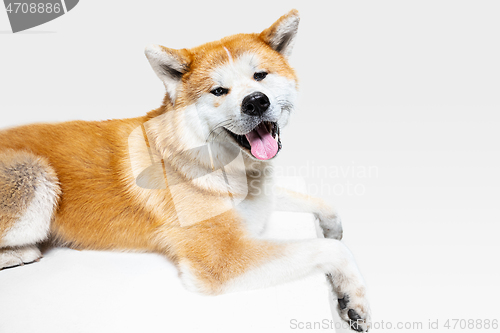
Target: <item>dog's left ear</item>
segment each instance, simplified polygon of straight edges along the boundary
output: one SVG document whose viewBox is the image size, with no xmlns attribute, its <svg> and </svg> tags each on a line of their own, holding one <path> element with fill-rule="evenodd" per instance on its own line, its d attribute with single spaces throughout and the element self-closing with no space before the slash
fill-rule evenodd
<svg viewBox="0 0 500 333">
<path fill-rule="evenodd" d="M 279 19 L 270 27 L 264 30 L 260 35 L 261 38 L 275 50 L 286 57 L 290 56 L 292 51 L 298 29 L 300 18 L 297 10 L 293 9 Z"/>
</svg>

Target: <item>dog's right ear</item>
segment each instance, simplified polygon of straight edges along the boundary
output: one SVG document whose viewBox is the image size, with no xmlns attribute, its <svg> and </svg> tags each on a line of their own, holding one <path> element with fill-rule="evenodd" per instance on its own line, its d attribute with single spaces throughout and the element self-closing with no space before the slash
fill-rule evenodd
<svg viewBox="0 0 500 333">
<path fill-rule="evenodd" d="M 191 58 L 189 51 L 185 49 L 178 50 L 170 49 L 160 45 L 148 45 L 145 50 L 145 54 L 158 77 L 161 79 L 165 86 L 168 94 L 173 104 L 175 103 L 177 90 L 178 87 L 181 82 L 182 77 L 189 69 Z"/>
</svg>

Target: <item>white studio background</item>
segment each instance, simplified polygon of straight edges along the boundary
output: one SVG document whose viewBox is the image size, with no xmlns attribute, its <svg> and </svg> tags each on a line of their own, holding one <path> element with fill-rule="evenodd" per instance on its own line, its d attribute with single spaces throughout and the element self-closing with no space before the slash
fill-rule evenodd
<svg viewBox="0 0 500 333">
<path fill-rule="evenodd" d="M 500 216 L 500 98 L 500 4 L 496 1 L 292 1 L 276 4 L 269 1 L 234 2 L 114 1 L 82 0 L 72 11 L 60 18 L 22 33 L 11 34 L 6 12 L 0 9 L 0 124 L 2 128 L 20 124 L 78 119 L 93 120 L 139 116 L 161 104 L 164 88 L 151 69 L 143 53 L 146 44 L 156 43 L 175 48 L 190 47 L 239 32 L 259 32 L 293 7 L 301 12 L 301 26 L 291 63 L 298 71 L 301 89 L 300 107 L 283 135 L 284 149 L 277 161 L 277 169 L 285 176 L 305 177 L 309 192 L 325 198 L 337 207 L 344 221 L 345 242 L 353 251 L 368 284 L 375 322 L 423 322 L 424 331 L 430 321 L 452 319 L 499 319 L 498 306 L 500 271 L 497 257 L 500 249 L 498 241 Z"/>
</svg>

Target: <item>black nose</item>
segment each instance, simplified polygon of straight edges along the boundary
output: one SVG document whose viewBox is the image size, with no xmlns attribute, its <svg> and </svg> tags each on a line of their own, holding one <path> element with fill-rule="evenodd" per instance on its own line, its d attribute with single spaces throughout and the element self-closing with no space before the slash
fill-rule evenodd
<svg viewBox="0 0 500 333">
<path fill-rule="evenodd" d="M 260 116 L 269 108 L 270 104 L 268 97 L 264 94 L 260 92 L 256 92 L 247 96 L 243 99 L 242 106 L 242 112 L 248 115 L 255 116 Z"/>
</svg>

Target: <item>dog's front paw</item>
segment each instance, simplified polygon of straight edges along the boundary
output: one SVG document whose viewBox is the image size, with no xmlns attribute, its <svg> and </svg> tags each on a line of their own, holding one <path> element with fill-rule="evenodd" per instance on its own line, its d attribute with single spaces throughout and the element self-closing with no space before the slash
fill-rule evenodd
<svg viewBox="0 0 500 333">
<path fill-rule="evenodd" d="M 338 308 L 339 314 L 341 319 L 347 322 L 352 330 L 359 332 L 367 332 L 370 327 L 371 322 L 370 311 L 368 303 L 364 295 L 364 291 L 359 291 L 354 294 L 344 294 L 342 298 L 338 299 Z"/>
<path fill-rule="evenodd" d="M 319 221 L 320 227 L 322 228 L 324 237 L 327 238 L 341 240 L 343 235 L 343 230 L 341 220 L 339 216 L 334 213 L 329 214 L 315 214 L 315 216 Z"/>
</svg>

